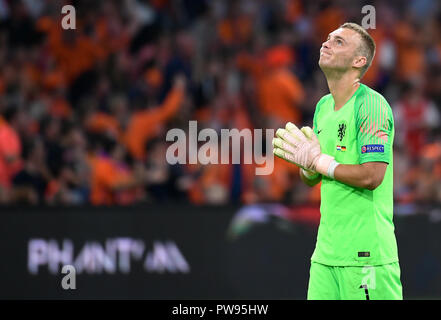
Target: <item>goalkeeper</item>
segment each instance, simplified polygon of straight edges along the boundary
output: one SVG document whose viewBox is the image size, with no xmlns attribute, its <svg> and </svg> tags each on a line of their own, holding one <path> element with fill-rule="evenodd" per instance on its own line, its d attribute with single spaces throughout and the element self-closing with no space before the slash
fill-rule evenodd
<svg viewBox="0 0 441 320">
<path fill-rule="evenodd" d="M 369 34 L 358 24 L 346 23 L 330 34 L 320 49 L 319 66 L 325 75 L 330 92 L 317 103 L 313 120 L 313 129 L 306 127 L 299 130 L 293 123 L 288 123 L 284 129 L 278 129 L 273 142 L 275 155 L 299 166 L 301 179 L 309 186 L 313 186 L 321 181 L 321 217 L 315 249 L 311 259 L 307 299 L 402 299 L 402 289 L 393 220 L 393 158 L 394 122 L 391 108 L 383 96 L 359 81 L 370 66 L 375 53 L 375 43 Z"/>
</svg>

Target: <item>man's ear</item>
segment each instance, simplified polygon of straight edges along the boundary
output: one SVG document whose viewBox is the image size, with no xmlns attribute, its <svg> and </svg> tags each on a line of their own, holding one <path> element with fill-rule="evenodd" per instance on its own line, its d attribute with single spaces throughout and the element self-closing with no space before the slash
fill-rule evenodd
<svg viewBox="0 0 441 320">
<path fill-rule="evenodd" d="M 353 62 L 353 67 L 357 68 L 361 68 L 367 64 L 367 58 L 363 56 L 356 56 Z"/>
</svg>

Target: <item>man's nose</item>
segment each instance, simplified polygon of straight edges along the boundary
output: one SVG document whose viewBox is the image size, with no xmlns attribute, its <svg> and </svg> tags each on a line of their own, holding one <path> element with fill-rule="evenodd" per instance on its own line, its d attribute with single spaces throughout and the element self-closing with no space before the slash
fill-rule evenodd
<svg viewBox="0 0 441 320">
<path fill-rule="evenodd" d="M 324 48 L 330 49 L 328 48 L 330 48 L 329 44 L 329 40 L 328 40 L 326 41 L 322 44 L 323 49 Z"/>
</svg>

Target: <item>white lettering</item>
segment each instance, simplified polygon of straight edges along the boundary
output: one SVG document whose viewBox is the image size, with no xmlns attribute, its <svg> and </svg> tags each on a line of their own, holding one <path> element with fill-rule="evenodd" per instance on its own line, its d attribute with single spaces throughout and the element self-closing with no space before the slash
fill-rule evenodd
<svg viewBox="0 0 441 320">
<path fill-rule="evenodd" d="M 76 289 L 76 271 L 74 266 L 70 265 L 66 265 L 62 267 L 62 274 L 66 274 L 67 272 L 67 275 L 62 278 L 62 280 L 61 285 L 64 290 L 72 289 Z"/>
<path fill-rule="evenodd" d="M 62 28 L 66 30 L 71 29 L 76 29 L 76 12 L 74 6 L 70 5 L 64 5 L 62 8 L 61 12 L 62 14 L 66 14 L 67 12 L 67 15 L 63 17 L 61 22 Z"/>
</svg>

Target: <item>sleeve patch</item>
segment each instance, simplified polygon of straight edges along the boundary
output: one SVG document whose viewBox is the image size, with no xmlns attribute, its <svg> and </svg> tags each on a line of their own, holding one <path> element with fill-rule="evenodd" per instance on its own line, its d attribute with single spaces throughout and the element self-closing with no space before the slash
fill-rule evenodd
<svg viewBox="0 0 441 320">
<path fill-rule="evenodd" d="M 384 153 L 384 145 L 378 144 L 372 144 L 370 145 L 365 145 L 361 147 L 361 152 L 362 154 L 371 153 Z"/>
</svg>

